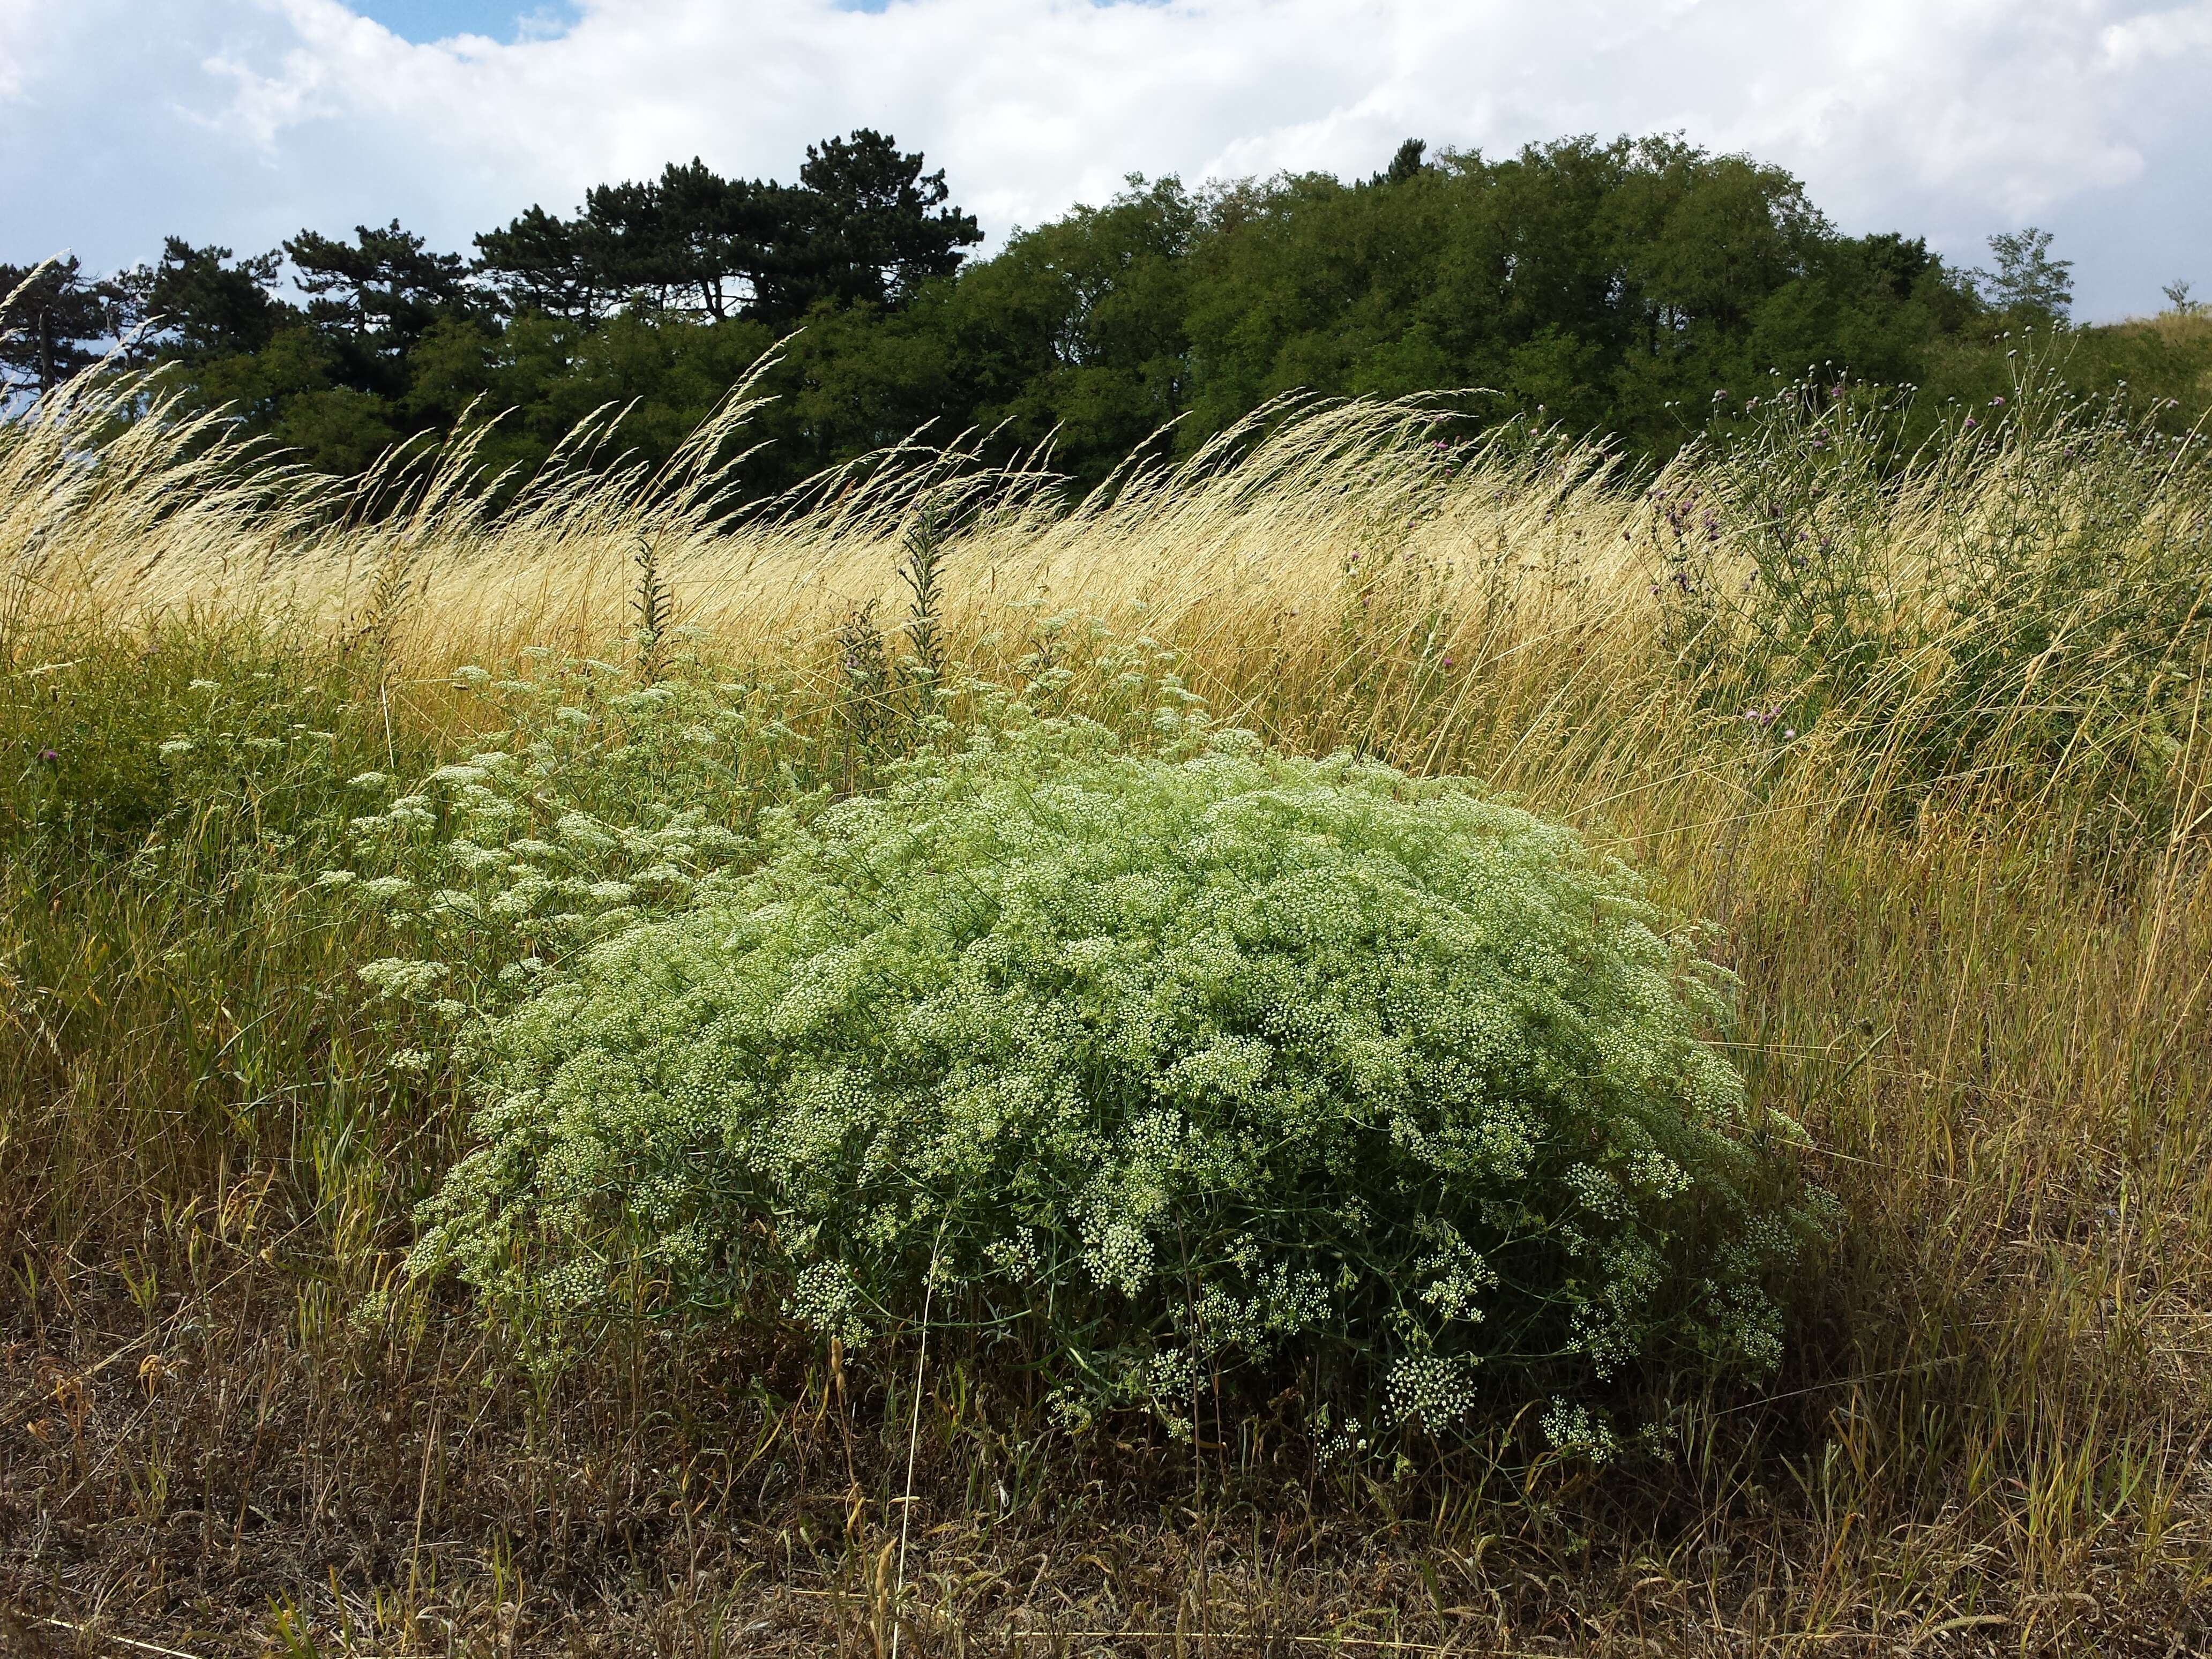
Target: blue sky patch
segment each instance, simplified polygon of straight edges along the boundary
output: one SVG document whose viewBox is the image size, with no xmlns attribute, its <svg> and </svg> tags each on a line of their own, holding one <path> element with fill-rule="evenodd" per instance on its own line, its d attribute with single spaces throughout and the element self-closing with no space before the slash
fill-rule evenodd
<svg viewBox="0 0 2212 1659">
<path fill-rule="evenodd" d="M 501 42 L 563 33 L 574 18 L 574 7 L 560 0 L 540 0 L 536 3 L 518 4 L 515 0 L 349 0 L 352 9 L 412 42 L 427 43 L 465 33 L 482 35 Z"/>
</svg>

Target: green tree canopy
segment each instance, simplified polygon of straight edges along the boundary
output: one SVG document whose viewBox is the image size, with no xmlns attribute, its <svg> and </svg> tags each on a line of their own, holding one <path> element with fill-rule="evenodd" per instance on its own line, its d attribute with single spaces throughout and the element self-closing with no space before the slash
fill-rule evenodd
<svg viewBox="0 0 2212 1659">
<path fill-rule="evenodd" d="M 2073 286 L 2070 260 L 2055 259 L 2049 253 L 2054 234 L 2032 226 L 2016 233 L 1999 234 L 1988 239 L 1996 270 L 1976 269 L 1970 275 L 1985 301 L 1993 309 L 2039 317 L 2050 320 L 2063 320 L 2070 312 Z"/>
<path fill-rule="evenodd" d="M 118 282 L 88 280 L 76 257 L 69 255 L 33 267 L 0 263 L 0 301 L 15 296 L 4 318 L 0 318 L 0 394 L 44 393 L 100 359 L 102 347 L 130 325 L 129 296 Z"/>
<path fill-rule="evenodd" d="M 1349 182 L 1320 173 L 1206 184 L 1130 175 L 1122 191 L 1046 222 L 972 260 L 979 226 L 953 203 L 944 172 L 885 133 L 862 128 L 808 147 L 794 182 L 724 177 L 700 158 L 591 189 L 567 217 L 538 204 L 475 240 L 474 259 L 432 249 L 395 222 L 343 240 L 309 230 L 259 257 L 170 239 L 161 261 L 103 288 L 70 271 L 22 315 L 5 361 L 17 385 L 35 383 L 44 349 L 23 322 L 43 315 L 54 331 L 55 373 L 82 362 L 120 316 L 158 318 L 153 352 L 199 400 L 334 471 L 364 467 L 385 444 L 451 427 L 471 405 L 510 413 L 485 442 L 498 464 L 527 466 L 608 403 L 629 411 L 611 454 L 669 454 L 763 355 L 784 342 L 764 386 L 775 401 L 757 416 L 744 481 L 766 491 L 928 428 L 939 440 L 971 430 L 1002 454 L 1048 448 L 1079 484 L 1105 477 L 1156 434 L 1163 452 L 1187 453 L 1273 398 L 1298 390 L 1340 397 L 1474 390 L 1467 412 L 1479 420 L 1521 416 L 1610 436 L 1654 462 L 1759 397 L 1773 373 L 1914 383 L 1929 423 L 1951 397 L 1985 401 L 2010 389 L 2001 335 L 2024 324 L 2061 324 L 2070 300 L 2070 269 L 2045 231 L 1992 238 L 1994 272 L 1960 270 L 1903 232 L 1846 235 L 1785 169 L 1674 136 L 1528 145 L 1508 155 L 1437 149 L 1410 137 L 1376 171 Z M 2065 372 L 2085 389 L 2128 385 L 2148 397 L 2175 399 L 2172 421 L 2212 404 L 2202 330 L 2073 330 Z"/>
<path fill-rule="evenodd" d="M 809 146 L 798 185 L 723 178 L 699 159 L 668 166 L 657 179 L 599 185 L 590 191 L 575 218 L 563 221 L 536 204 L 502 229 L 478 234 L 477 269 L 511 312 L 531 310 L 589 325 L 623 307 L 679 313 L 721 323 L 735 317 L 791 321 L 818 302 L 900 307 L 929 282 L 951 275 L 981 234 L 974 218 L 949 205 L 944 171 L 925 174 L 921 154 L 901 152 L 890 137 L 865 128 Z"/>
<path fill-rule="evenodd" d="M 277 329 L 295 313 L 274 295 L 280 282 L 283 255 L 279 251 L 235 259 L 228 246 L 195 246 L 180 237 L 169 236 L 158 264 L 141 266 L 119 279 L 150 331 L 157 350 L 189 362 L 257 352 L 267 347 Z"/>
</svg>

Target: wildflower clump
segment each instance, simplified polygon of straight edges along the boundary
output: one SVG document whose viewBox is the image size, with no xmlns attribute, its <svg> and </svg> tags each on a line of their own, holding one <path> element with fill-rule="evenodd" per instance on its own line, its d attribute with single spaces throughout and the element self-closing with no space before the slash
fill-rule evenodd
<svg viewBox="0 0 2212 1659">
<path fill-rule="evenodd" d="M 684 909 L 700 880 L 754 858 L 753 839 L 732 823 L 810 810 L 814 795 L 787 762 L 796 735 L 754 708 L 754 687 L 687 678 L 641 688 L 611 665 L 585 661 L 496 681 L 482 668 L 456 671 L 454 684 L 477 694 L 482 747 L 409 780 L 374 769 L 345 779 L 342 864 L 302 876 L 340 917 L 377 917 L 394 957 L 365 962 L 356 973 L 383 1000 L 421 1002 L 438 978 L 473 1012 L 501 1008 L 542 968 L 640 921 Z M 408 966 L 419 957 L 431 976 Z"/>
<path fill-rule="evenodd" d="M 499 1303 L 572 1313 L 639 1304 L 782 1322 L 860 1348 L 929 1318 L 1043 1370 L 1068 1413 L 1147 1402 L 1175 1421 L 1202 1379 L 1255 1365 L 1293 1372 L 1340 1412 L 1441 1428 L 1475 1408 L 1561 1398 L 1642 1364 L 1771 1366 L 1780 1336 L 1767 1285 L 1795 1237 L 1765 1124 L 1709 1032 L 1725 1017 L 1729 984 L 1617 862 L 1458 781 L 1418 781 L 1376 763 L 1278 758 L 1241 733 L 1200 735 L 1164 757 L 1123 754 L 1098 727 L 1037 720 L 901 765 L 889 787 L 789 829 L 755 869 L 704 884 L 692 906 L 586 949 L 477 1036 L 477 1143 L 424 1209 L 416 1271 L 453 1267 Z"/>
</svg>

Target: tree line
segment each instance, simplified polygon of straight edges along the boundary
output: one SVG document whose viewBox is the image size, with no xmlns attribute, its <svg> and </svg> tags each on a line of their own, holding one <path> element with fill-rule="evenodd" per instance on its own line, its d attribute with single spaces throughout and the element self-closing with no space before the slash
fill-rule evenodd
<svg viewBox="0 0 2212 1659">
<path fill-rule="evenodd" d="M 867 129 L 809 146 L 794 184 L 724 178 L 696 158 L 649 179 L 598 185 L 566 216 L 538 206 L 475 238 L 472 256 L 434 250 L 396 222 L 337 238 L 310 229 L 259 255 L 167 237 L 159 260 L 98 281 L 66 259 L 37 272 L 0 265 L 0 294 L 21 285 L 0 370 L 18 390 L 52 386 L 127 340 L 126 360 L 161 362 L 190 406 L 216 406 L 317 469 L 355 472 L 397 441 L 449 429 L 470 410 L 507 411 L 483 450 L 493 464 L 528 468 L 594 409 L 626 404 L 623 444 L 650 459 L 670 454 L 756 361 L 782 342 L 744 480 L 765 492 L 927 428 L 943 439 L 967 430 L 1006 453 L 1049 446 L 1062 471 L 1095 482 L 1148 439 L 1184 453 L 1282 392 L 1382 395 L 1483 387 L 1470 413 L 1613 434 L 1632 453 L 1661 459 L 1778 373 L 1820 372 L 1920 386 L 1924 410 L 2002 392 L 2012 337 L 2066 325 L 2071 271 L 2040 230 L 1994 237 L 1990 270 L 1959 270 L 1905 234 L 1841 234 L 1785 169 L 1666 137 L 1559 140 L 1496 158 L 1407 143 L 1367 179 L 1304 173 L 1193 186 L 1133 175 L 1113 199 L 1012 234 L 992 258 L 970 257 L 983 234 L 921 155 Z M 2064 345 L 2066 372 L 2089 391 L 2124 384 L 2185 422 L 2212 393 L 2212 327 L 2074 330 Z"/>
</svg>

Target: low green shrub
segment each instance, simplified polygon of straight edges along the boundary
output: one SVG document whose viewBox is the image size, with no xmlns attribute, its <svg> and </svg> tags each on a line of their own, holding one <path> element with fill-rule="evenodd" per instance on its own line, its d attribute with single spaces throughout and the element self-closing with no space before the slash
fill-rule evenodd
<svg viewBox="0 0 2212 1659">
<path fill-rule="evenodd" d="M 370 731 L 338 662 L 283 635 L 241 626 L 226 629 L 151 629 L 141 638 L 115 629 L 83 629 L 40 638 L 26 665 L 7 673 L 0 694 L 0 859 L 46 883 L 68 884 L 109 860 L 179 875 L 178 857 L 191 848 L 197 876 L 262 860 L 272 845 L 317 841 L 331 832 L 347 764 L 367 749 Z"/>
<path fill-rule="evenodd" d="M 2022 359 L 2004 393 L 1945 412 L 1942 436 L 1916 449 L 1911 395 L 1827 379 L 1779 385 L 1701 465 L 1665 476 L 1649 495 L 1662 636 L 1674 673 L 1719 728 L 1754 738 L 1747 750 L 1765 776 L 1817 731 L 1859 787 L 1892 812 L 1913 811 L 1938 794 L 1994 802 L 2069 796 L 2128 841 L 2162 843 L 2181 792 L 2173 770 L 2197 723 L 2200 671 L 2212 652 L 2212 517 L 2204 510 L 2212 443 L 2161 429 L 2170 409 L 2074 394 L 2049 346 Z"/>
<path fill-rule="evenodd" d="M 811 744 L 756 704 L 783 702 L 741 683 L 708 684 L 697 677 L 646 686 L 611 664 L 531 662 L 504 678 L 467 666 L 453 676 L 477 737 L 450 763 L 409 778 L 372 769 L 349 778 L 344 849 L 337 861 L 308 873 L 339 915 L 374 915 L 394 955 L 359 964 L 358 975 L 389 998 L 447 1005 L 449 1012 L 494 1013 L 515 1000 L 514 987 L 606 936 L 687 908 L 700 876 L 757 858 L 752 819 L 816 810 L 827 793 L 811 775 Z"/>
<path fill-rule="evenodd" d="M 477 1143 L 423 1212 L 416 1271 L 453 1267 L 500 1305 L 532 1315 L 635 1311 L 787 1320 L 854 1350 L 929 1321 L 1039 1369 L 1067 1414 L 1147 1401 L 1173 1421 L 1188 1413 L 1198 1377 L 1254 1364 L 1296 1372 L 1316 1405 L 1439 1428 L 1472 1408 L 1555 1396 L 1644 1364 L 1771 1368 L 1780 1323 L 1767 1287 L 1800 1237 L 1773 1151 L 1795 1128 L 1748 1111 L 1740 1077 L 1706 1034 L 1726 1018 L 1729 983 L 1620 865 L 1457 781 L 1420 781 L 1376 764 L 1274 757 L 1241 732 L 1188 738 L 1161 757 L 1127 755 L 1099 727 L 1035 720 L 897 766 L 885 791 L 776 825 L 755 868 L 702 877 L 686 910 L 638 924 L 582 951 L 474 1038 Z M 1554 1437 L 1590 1439 L 1589 1414 L 1561 1403 Z"/>
</svg>

